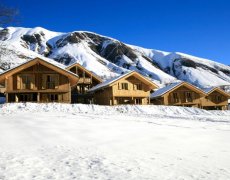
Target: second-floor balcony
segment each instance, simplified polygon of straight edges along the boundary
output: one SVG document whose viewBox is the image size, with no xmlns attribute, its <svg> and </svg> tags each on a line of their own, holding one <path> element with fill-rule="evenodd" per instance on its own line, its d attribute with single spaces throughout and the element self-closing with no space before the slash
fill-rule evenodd
<svg viewBox="0 0 230 180">
<path fill-rule="evenodd" d="M 169 102 L 173 104 L 189 103 L 192 103 L 197 99 L 191 98 L 173 98 L 169 99 Z"/>
<path fill-rule="evenodd" d="M 90 84 L 91 82 L 91 78 L 79 78 L 78 84 L 79 83 L 81 83 L 84 84 L 82 83 L 86 84 Z"/>
</svg>

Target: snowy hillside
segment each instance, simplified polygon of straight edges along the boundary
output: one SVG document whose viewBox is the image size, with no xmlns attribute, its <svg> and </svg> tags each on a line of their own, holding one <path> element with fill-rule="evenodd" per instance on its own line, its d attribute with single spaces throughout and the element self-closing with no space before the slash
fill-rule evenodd
<svg viewBox="0 0 230 180">
<path fill-rule="evenodd" d="M 230 115 L 228 111 L 209 111 L 193 108 L 158 106 L 116 106 L 112 107 L 92 105 L 85 105 L 77 104 L 73 105 L 65 104 L 18 104 L 10 104 L 0 105 L 0 180 L 23 179 L 24 180 L 39 179 L 50 179 L 54 180 L 67 179 L 90 180 L 94 179 L 107 180 L 121 180 L 125 179 L 132 180 L 165 180 L 170 179 L 177 180 L 181 179 L 192 180 L 202 179 L 207 180 L 225 180 L 230 179 L 230 145 L 229 141 L 230 133 Z"/>
<path fill-rule="evenodd" d="M 130 70 L 135 70 L 148 77 L 160 86 L 174 81 L 177 79 L 187 81 L 197 86 L 202 87 L 222 85 L 230 85 L 230 67 L 216 62 L 196 57 L 181 53 L 167 52 L 139 47 L 123 43 L 118 40 L 93 33 L 92 32 L 76 31 L 68 33 L 52 32 L 40 27 L 32 28 L 21 28 L 10 27 L 0 30 L 0 51 L 3 52 L 0 56 L 0 67 L 6 70 L 7 69 L 36 56 L 38 54 L 55 60 L 65 65 L 69 65 L 75 62 L 78 62 L 91 71 L 102 77 L 104 80 L 121 74 Z"/>
</svg>

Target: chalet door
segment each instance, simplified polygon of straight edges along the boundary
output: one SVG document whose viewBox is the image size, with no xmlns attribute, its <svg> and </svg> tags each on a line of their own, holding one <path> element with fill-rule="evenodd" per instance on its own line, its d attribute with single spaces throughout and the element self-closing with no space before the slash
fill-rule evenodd
<svg viewBox="0 0 230 180">
<path fill-rule="evenodd" d="M 140 98 L 136 98 L 135 100 L 135 104 L 142 104 L 142 99 Z"/>
<path fill-rule="evenodd" d="M 17 95 L 19 103 L 20 102 L 36 102 L 37 100 L 37 94 L 35 93 L 30 93 L 28 94 L 21 94 Z"/>
</svg>

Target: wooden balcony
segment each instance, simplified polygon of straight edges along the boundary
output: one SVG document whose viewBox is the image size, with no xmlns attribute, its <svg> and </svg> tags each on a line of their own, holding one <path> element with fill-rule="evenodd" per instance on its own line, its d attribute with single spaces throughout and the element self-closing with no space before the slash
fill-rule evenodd
<svg viewBox="0 0 230 180">
<path fill-rule="evenodd" d="M 91 78 L 79 78 L 79 79 L 78 83 L 81 84 L 91 84 L 92 80 L 91 82 Z"/>
</svg>

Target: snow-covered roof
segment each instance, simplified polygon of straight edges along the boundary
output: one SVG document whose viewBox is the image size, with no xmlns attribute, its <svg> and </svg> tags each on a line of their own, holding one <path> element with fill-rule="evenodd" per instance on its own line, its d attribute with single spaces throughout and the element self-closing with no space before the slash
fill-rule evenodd
<svg viewBox="0 0 230 180">
<path fill-rule="evenodd" d="M 20 64 L 19 65 L 5 71 L 4 71 L 1 73 L 0 74 L 1 75 L 6 73 L 17 68 L 37 59 L 41 60 L 58 68 L 63 70 L 77 77 L 78 77 L 78 75 L 66 69 L 66 66 L 63 65 L 51 59 L 47 58 L 43 57 L 45 58 L 36 57 L 38 58 L 34 58 L 30 60 Z"/>
<path fill-rule="evenodd" d="M 96 86 L 95 86 L 88 91 L 90 92 L 101 89 L 102 88 L 106 87 L 119 80 L 125 77 L 128 77 L 135 74 L 136 75 L 137 75 L 141 78 L 147 83 L 153 87 L 153 86 L 156 87 L 154 88 L 159 87 L 150 80 L 144 76 L 133 70 L 134 71 L 130 71 L 119 76 L 105 81 L 103 83 L 99 84 Z"/>
<path fill-rule="evenodd" d="M 120 79 L 121 79 L 126 76 L 136 71 L 131 71 L 127 73 L 124 73 L 124 74 L 114 78 L 107 80 L 102 83 L 101 83 L 96 86 L 95 86 L 89 90 L 89 92 L 92 91 L 94 91 L 102 88 L 108 86 L 114 82 L 115 82 Z"/>
<path fill-rule="evenodd" d="M 207 94 L 216 88 L 217 87 L 212 87 L 208 88 L 203 88 L 202 90 Z"/>
<path fill-rule="evenodd" d="M 183 81 L 172 83 L 169 85 L 159 89 L 153 93 L 152 93 L 150 97 L 153 98 L 159 97 L 160 96 L 168 92 L 178 86 L 182 84 L 184 82 Z"/>
<path fill-rule="evenodd" d="M 219 87 L 209 87 L 211 88 L 207 88 L 201 89 L 207 94 L 209 94 L 216 90 L 220 92 L 222 92 L 222 94 L 224 94 L 230 97 L 230 94 L 224 90 Z"/>
</svg>

